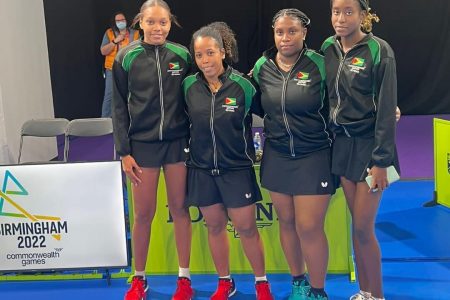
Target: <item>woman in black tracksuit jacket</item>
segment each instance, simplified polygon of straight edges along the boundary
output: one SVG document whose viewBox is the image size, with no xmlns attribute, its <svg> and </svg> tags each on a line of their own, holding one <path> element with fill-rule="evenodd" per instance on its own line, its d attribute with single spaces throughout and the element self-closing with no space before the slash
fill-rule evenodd
<svg viewBox="0 0 450 300">
<path fill-rule="evenodd" d="M 205 219 L 208 231 L 208 241 L 213 260 L 219 276 L 218 288 L 210 299 L 227 299 L 236 292 L 234 281 L 230 278 L 228 237 L 226 229 L 229 217 L 240 237 L 244 251 L 255 273 L 257 300 L 273 300 L 265 272 L 263 246 L 256 226 L 255 213 L 255 202 L 262 199 L 254 171 L 255 151 L 252 140 L 251 124 L 252 120 L 252 112 L 258 113 L 255 99 L 258 95 L 254 83 L 226 63 L 237 59 L 236 43 L 233 32 L 225 23 L 217 22 L 201 28 L 193 35 L 191 49 L 200 72 L 186 78 L 183 83 L 186 105 L 190 121 L 189 157 L 186 163 L 188 170 L 188 189 L 187 204 L 199 207 Z"/>
<path fill-rule="evenodd" d="M 387 167 L 392 165 L 399 171 L 395 142 L 395 131 L 397 95 L 396 68 L 394 53 L 390 46 L 383 40 L 370 33 L 373 21 L 379 18 L 369 13 L 370 9 L 367 0 L 331 0 L 332 22 L 336 35 L 327 39 L 321 47 L 325 57 L 328 90 L 330 105 L 330 128 L 335 136 L 332 158 L 332 172 L 339 176 L 353 220 L 353 243 L 360 289 L 351 299 L 376 299 L 383 299 L 380 250 L 374 231 L 375 218 L 383 190 L 388 186 L 387 177 Z M 365 178 L 369 173 L 373 178 L 370 188 L 365 182 Z"/>
<path fill-rule="evenodd" d="M 148 0 L 142 6 L 138 16 L 140 26 L 144 32 L 143 38 L 130 44 L 118 52 L 113 65 L 113 107 L 112 114 L 116 149 L 121 157 L 123 169 L 133 184 L 134 216 L 134 224 L 132 233 L 133 255 L 136 270 L 132 285 L 126 296 L 125 300 L 144 299 L 147 288 L 145 272 L 150 236 L 151 225 L 156 208 L 158 181 L 161 167 L 163 168 L 167 190 L 167 198 L 169 209 L 174 221 L 174 229 L 180 270 L 174 297 L 193 297 L 189 277 L 189 266 L 191 235 L 191 224 L 188 210 L 184 206 L 186 186 L 185 149 L 187 144 L 188 128 L 188 118 L 185 112 L 181 86 L 182 81 L 190 71 L 191 59 L 188 49 L 180 45 L 166 40 L 171 26 L 171 22 L 175 20 L 167 4 L 163 1 Z"/>
<path fill-rule="evenodd" d="M 304 41 L 310 20 L 304 13 L 296 9 L 282 9 L 273 17 L 275 47 L 266 51 L 254 66 L 253 75 L 261 90 L 261 101 L 264 112 L 264 133 L 266 138 L 261 166 L 261 185 L 268 189 L 279 219 L 281 244 L 293 278 L 290 299 L 327 299 L 324 287 L 328 261 L 328 245 L 324 230 L 325 217 L 331 195 L 335 192 L 334 178 L 331 174 L 330 154 L 332 141 L 327 129 L 328 117 L 328 105 L 325 82 L 325 69 L 323 56 L 307 48 Z M 309 274 L 309 282 L 305 276 L 305 261 Z"/>
</svg>

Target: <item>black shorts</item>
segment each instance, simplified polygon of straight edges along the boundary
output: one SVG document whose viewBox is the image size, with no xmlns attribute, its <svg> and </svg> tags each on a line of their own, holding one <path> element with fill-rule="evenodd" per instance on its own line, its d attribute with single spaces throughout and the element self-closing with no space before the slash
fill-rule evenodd
<svg viewBox="0 0 450 300">
<path fill-rule="evenodd" d="M 342 176 L 354 182 L 360 182 L 364 181 L 367 175 L 367 168 L 371 168 L 373 165 L 371 159 L 375 141 L 373 137 L 366 138 L 358 137 L 336 136 L 333 146 L 332 155 L 332 173 L 338 176 Z M 392 164 L 400 175 L 400 169 L 396 149 L 395 154 Z"/>
<path fill-rule="evenodd" d="M 180 162 L 184 162 L 186 159 L 186 154 L 184 149 L 188 147 L 187 144 L 187 138 L 184 137 L 179 139 L 168 141 L 148 142 L 131 141 L 131 154 L 135 160 L 137 164 L 141 167 L 148 168 L 159 168 L 164 165 L 169 164 Z"/>
<path fill-rule="evenodd" d="M 293 158 L 284 156 L 271 147 L 270 143 L 265 143 L 264 148 L 263 156 L 261 164 L 261 186 L 271 191 L 289 195 L 321 195 L 334 194 L 336 189 L 336 177 L 331 174 L 331 156 L 330 149 L 328 148 L 314 152 L 304 157 L 298 158 Z"/>
<path fill-rule="evenodd" d="M 263 199 L 257 182 L 255 172 L 253 168 L 233 171 L 221 171 L 221 175 L 213 176 L 209 170 L 205 170 L 194 168 L 188 168 L 187 185 L 188 194 L 187 192 L 186 206 L 192 206 L 203 207 L 221 203 L 227 208 L 235 208 L 244 207 L 252 204 Z"/>
</svg>

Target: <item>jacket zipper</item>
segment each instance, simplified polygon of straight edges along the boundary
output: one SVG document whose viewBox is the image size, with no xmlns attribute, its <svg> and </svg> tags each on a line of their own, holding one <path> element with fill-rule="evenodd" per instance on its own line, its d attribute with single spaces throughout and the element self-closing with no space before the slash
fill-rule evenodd
<svg viewBox="0 0 450 300">
<path fill-rule="evenodd" d="M 272 60 L 270 60 L 274 66 L 277 71 L 279 72 L 283 79 L 282 93 L 281 104 L 284 123 L 290 139 L 290 146 L 291 156 L 293 157 L 297 156 L 295 154 L 293 136 L 291 131 L 289 125 L 287 118 L 285 106 L 285 102 L 287 86 L 290 77 L 293 69 L 294 69 L 297 64 L 297 63 L 305 50 L 304 48 L 286 77 L 283 74 Z"/>
<path fill-rule="evenodd" d="M 160 63 L 159 56 L 159 51 L 157 46 L 156 49 L 156 53 L 155 51 L 157 65 L 158 73 L 158 77 L 160 93 L 160 102 L 161 118 L 159 132 L 159 140 L 162 141 L 163 139 L 163 133 L 164 113 L 164 103 L 163 94 L 162 79 Z"/>
<path fill-rule="evenodd" d="M 286 114 L 285 101 L 287 85 L 287 82 L 289 79 L 291 72 L 289 72 L 287 78 L 284 78 L 284 76 L 282 74 L 283 78 L 282 97 L 281 102 L 282 106 L 282 110 L 284 122 L 288 133 L 290 137 L 290 144 L 291 156 L 295 158 L 295 154 L 293 142 L 293 136 L 290 129 L 287 118 Z"/>
<path fill-rule="evenodd" d="M 213 153 L 214 167 L 217 171 L 218 168 L 217 163 L 217 152 L 215 136 L 214 129 L 214 109 L 215 99 L 215 95 L 216 94 L 212 93 L 211 103 L 210 122 L 210 129 L 212 138 L 213 146 Z"/>
<path fill-rule="evenodd" d="M 346 57 L 346 53 L 342 58 L 342 56 L 340 52 L 339 55 L 341 59 L 336 79 L 335 86 L 336 92 L 338 99 L 338 103 L 333 113 L 333 122 L 334 122 L 336 126 L 340 126 L 344 129 L 345 133 L 349 138 L 350 136 L 350 135 L 347 130 L 342 124 L 338 124 L 337 121 L 337 113 L 340 107 L 341 101 L 339 90 L 339 86 L 338 81 L 339 83 L 340 73 L 342 72 L 342 68 Z"/>
<path fill-rule="evenodd" d="M 338 103 L 333 113 L 333 121 L 336 126 L 341 126 L 344 130 L 345 134 L 349 137 L 351 137 L 351 136 L 347 130 L 344 125 L 340 124 L 337 123 L 337 114 L 341 104 L 341 99 L 339 91 L 339 81 L 340 77 L 347 54 L 356 47 L 360 45 L 361 45 L 361 43 L 357 43 L 359 44 L 356 44 L 352 47 L 342 56 L 342 55 L 343 50 L 338 43 L 339 50 L 338 52 L 340 60 L 340 64 L 339 65 L 336 79 L 335 84 L 336 93 L 338 98 Z"/>
</svg>

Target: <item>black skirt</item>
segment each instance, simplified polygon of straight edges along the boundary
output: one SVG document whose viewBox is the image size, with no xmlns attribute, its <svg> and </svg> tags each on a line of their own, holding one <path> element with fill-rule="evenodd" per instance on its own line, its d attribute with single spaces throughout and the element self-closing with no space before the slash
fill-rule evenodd
<svg viewBox="0 0 450 300">
<path fill-rule="evenodd" d="M 351 181 L 356 182 L 360 182 L 364 181 L 368 174 L 367 169 L 372 167 L 372 151 L 373 153 L 375 139 L 372 137 L 367 138 L 359 137 L 336 136 L 333 146 L 332 155 L 332 173 L 338 176 L 342 176 Z M 392 163 L 400 175 L 400 170 L 397 153 L 395 149 L 395 154 Z"/>
<path fill-rule="evenodd" d="M 159 168 L 164 165 L 169 164 L 180 162 L 184 162 L 186 159 L 186 154 L 185 150 L 188 146 L 187 138 L 184 137 L 179 139 L 170 141 L 146 142 L 131 141 L 131 154 L 135 160 L 137 164 L 141 167 L 154 168 Z"/>
<path fill-rule="evenodd" d="M 261 165 L 261 186 L 271 191 L 289 195 L 321 195 L 334 194 L 336 187 L 336 178 L 331 173 L 331 156 L 330 149 L 328 148 L 313 152 L 306 156 L 299 158 L 294 158 L 288 157 L 275 150 L 270 144 L 270 142 L 265 142 L 264 149 Z"/>
</svg>

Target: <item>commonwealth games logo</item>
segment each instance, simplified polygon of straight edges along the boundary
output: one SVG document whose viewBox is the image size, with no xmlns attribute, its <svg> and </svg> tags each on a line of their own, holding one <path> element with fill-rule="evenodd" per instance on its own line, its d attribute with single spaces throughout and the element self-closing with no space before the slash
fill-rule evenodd
<svg viewBox="0 0 450 300">
<path fill-rule="evenodd" d="M 40 247 L 45 247 L 45 235 L 50 235 L 55 239 L 59 241 L 61 238 L 61 233 L 67 233 L 67 221 L 62 222 L 60 217 L 34 214 L 25 209 L 15 198 L 20 198 L 17 196 L 29 196 L 28 191 L 20 182 L 9 170 L 6 170 L 4 175 L 3 184 L 0 193 L 0 219 L 4 222 L 0 222 L 0 236 L 18 236 L 19 248 L 29 248 L 26 244 L 27 239 L 23 236 L 36 235 L 40 236 L 40 241 L 36 244 Z M 4 221 L 10 218 L 15 219 L 20 222 L 14 222 L 8 223 Z M 9 212 L 5 207 L 5 203 L 8 204 Z M 35 246 L 29 246 L 31 247 L 36 248 Z"/>
</svg>

